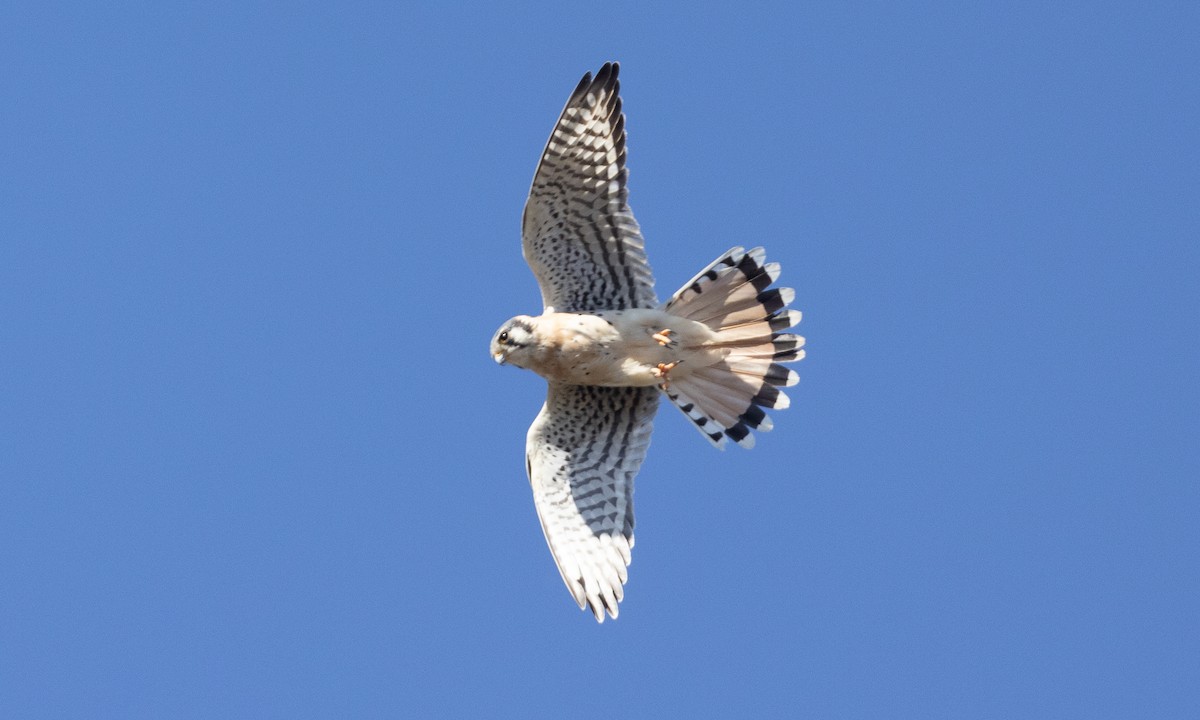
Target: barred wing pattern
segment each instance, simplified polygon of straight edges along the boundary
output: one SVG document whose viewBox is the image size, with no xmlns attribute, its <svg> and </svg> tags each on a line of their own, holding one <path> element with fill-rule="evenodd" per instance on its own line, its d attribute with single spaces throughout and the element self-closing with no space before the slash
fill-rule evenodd
<svg viewBox="0 0 1200 720">
<path fill-rule="evenodd" d="M 598 621 L 603 622 L 606 612 L 616 619 L 634 543 L 633 481 L 647 453 L 659 392 L 657 388 L 578 386 L 550 383 L 546 402 L 527 435 L 527 468 L 541 525 L 564 582 L 581 608 L 589 606 Z"/>
<path fill-rule="evenodd" d="M 538 281 L 546 311 L 570 312 L 657 306 L 652 273 L 646 258 L 641 233 L 628 204 L 624 117 L 619 96 L 618 63 L 606 63 L 595 76 L 586 73 L 567 103 L 549 139 L 536 172 L 523 217 L 523 251 Z"/>
</svg>

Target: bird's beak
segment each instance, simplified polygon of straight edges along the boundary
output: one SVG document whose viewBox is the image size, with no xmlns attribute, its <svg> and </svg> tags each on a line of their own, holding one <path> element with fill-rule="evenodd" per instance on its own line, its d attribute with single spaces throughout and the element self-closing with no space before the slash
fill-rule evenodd
<svg viewBox="0 0 1200 720">
<path fill-rule="evenodd" d="M 505 354 L 502 352 L 497 352 L 493 354 L 493 358 L 495 362 L 502 365 L 505 364 Z"/>
</svg>

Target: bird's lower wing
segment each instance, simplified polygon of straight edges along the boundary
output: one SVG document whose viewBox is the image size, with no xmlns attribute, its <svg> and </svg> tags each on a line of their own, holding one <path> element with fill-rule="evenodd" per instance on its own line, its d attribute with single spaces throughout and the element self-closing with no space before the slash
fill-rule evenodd
<svg viewBox="0 0 1200 720">
<path fill-rule="evenodd" d="M 541 525 L 564 582 L 581 608 L 588 606 L 601 623 L 606 612 L 616 619 L 634 543 L 633 482 L 648 449 L 659 393 L 657 388 L 576 386 L 550 383 L 546 402 L 527 435 L 527 468 Z"/>
</svg>

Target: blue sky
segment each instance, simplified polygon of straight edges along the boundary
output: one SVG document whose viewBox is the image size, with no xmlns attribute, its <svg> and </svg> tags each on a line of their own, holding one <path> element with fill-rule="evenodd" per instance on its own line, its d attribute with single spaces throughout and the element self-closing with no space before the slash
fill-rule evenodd
<svg viewBox="0 0 1200 720">
<path fill-rule="evenodd" d="M 318 5 L 8 3 L 0 11 L 0 663 L 0 716 L 34 718 L 560 717 L 1080 718 L 1195 717 L 1200 710 L 1200 472 L 1196 345 L 1200 175 L 1200 13 L 1192 3 L 778 3 L 734 7 L 631 3 L 413 7 L 387 3 Z M 753 451 L 714 452 L 674 410 L 664 406 L 637 489 L 638 541 L 620 620 L 599 626 L 570 602 L 541 537 L 523 468 L 524 436 L 545 392 L 539 377 L 491 362 L 486 344 L 503 319 L 540 309 L 537 288 L 519 253 L 519 217 L 536 160 L 557 113 L 582 73 L 620 59 L 629 132 L 631 197 L 664 296 L 730 245 L 765 245 L 797 292 L 809 348 L 791 406 Z"/>
</svg>

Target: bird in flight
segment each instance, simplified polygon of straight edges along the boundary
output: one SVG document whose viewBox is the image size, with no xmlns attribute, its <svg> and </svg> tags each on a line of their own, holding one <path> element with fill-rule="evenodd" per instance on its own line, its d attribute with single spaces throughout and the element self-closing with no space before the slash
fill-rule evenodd
<svg viewBox="0 0 1200 720">
<path fill-rule="evenodd" d="M 527 434 L 526 465 L 542 530 L 563 579 L 580 608 L 590 608 L 598 622 L 617 616 L 634 542 L 633 483 L 646 454 L 660 394 L 677 407 L 714 446 L 723 449 L 729 440 L 747 449 L 754 445 L 753 430 L 768 431 L 773 425 L 763 408 L 784 409 L 790 400 L 779 388 L 796 384 L 799 376 L 783 364 L 802 359 L 804 338 L 786 331 L 800 321 L 800 311 L 788 308 L 795 292 L 772 286 L 781 273 L 779 263 L 766 263 L 764 249 L 730 248 L 662 304 L 657 299 L 641 233 L 628 204 L 625 119 L 619 94 L 618 63 L 606 63 L 595 75 L 585 74 L 565 105 L 542 154 L 523 214 L 523 252 L 540 285 L 544 308 L 539 316 L 520 315 L 505 322 L 492 338 L 490 350 L 495 361 L 535 371 L 548 381 L 547 399 Z"/>
</svg>

